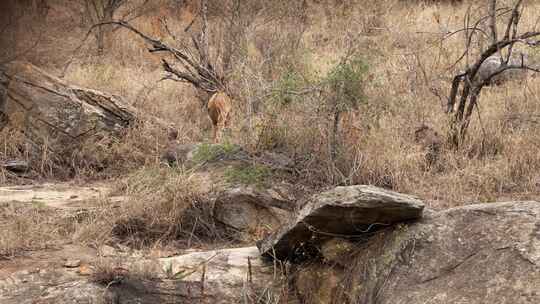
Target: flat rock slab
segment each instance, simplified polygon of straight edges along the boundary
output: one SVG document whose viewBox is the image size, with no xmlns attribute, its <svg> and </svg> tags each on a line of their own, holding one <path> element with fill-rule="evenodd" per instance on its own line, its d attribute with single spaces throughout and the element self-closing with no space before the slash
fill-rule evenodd
<svg viewBox="0 0 540 304">
<path fill-rule="evenodd" d="M 197 252 L 187 254 L 173 257 L 159 259 L 159 263 L 163 269 L 163 273 L 167 273 L 171 274 L 184 284 L 190 284 L 194 287 L 191 291 L 191 295 L 196 295 L 199 290 L 196 286 L 204 280 L 204 293 L 208 300 L 213 299 L 210 303 L 238 303 L 242 302 L 242 296 L 249 289 L 260 290 L 270 290 L 274 283 L 274 269 L 273 265 L 265 263 L 262 259 L 256 247 L 252 247 L 236 248 Z"/>
<path fill-rule="evenodd" d="M 10 186 L 4 187 L 0 187 L 0 203 L 9 203 L 36 204 L 48 207 L 61 209 L 80 208 L 82 203 L 86 201 L 95 201 L 108 196 L 112 190 L 104 186 L 97 185 L 93 187 L 72 185 L 68 184 L 42 184 L 38 185 Z M 116 200 L 121 200 L 121 197 L 115 197 Z"/>
<path fill-rule="evenodd" d="M 326 192 L 313 196 L 293 220 L 257 244 L 262 255 L 278 259 L 290 259 L 303 254 L 310 247 L 315 246 L 325 238 L 339 236 L 354 236 L 373 231 L 377 227 L 384 226 L 420 218 L 424 207 L 423 202 L 414 197 L 402 194 L 372 186 L 356 185 L 357 186 L 338 187 Z"/>
<path fill-rule="evenodd" d="M 272 293 L 274 287 L 281 288 L 280 281 L 274 278 L 282 278 L 272 264 L 268 264 L 263 261 L 256 247 L 232 248 L 204 251 L 197 251 L 167 258 L 151 259 L 133 256 L 104 258 L 98 256 L 96 250 L 73 246 L 57 251 L 33 252 L 32 257 L 21 261 L 0 261 L 0 304 L 22 304 L 45 303 L 49 304 L 114 303 L 130 304 L 151 303 L 180 303 L 215 304 L 244 303 L 245 298 L 256 299 Z M 118 268 L 124 270 L 114 275 L 120 282 L 109 285 L 105 282 L 96 283 L 95 279 L 104 268 L 113 271 Z M 100 261 L 103 268 L 95 266 Z"/>
</svg>

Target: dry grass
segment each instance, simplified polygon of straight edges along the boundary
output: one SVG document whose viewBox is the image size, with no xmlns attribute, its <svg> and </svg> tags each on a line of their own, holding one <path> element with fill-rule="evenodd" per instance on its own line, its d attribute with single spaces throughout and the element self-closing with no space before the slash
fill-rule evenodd
<svg viewBox="0 0 540 304">
<path fill-rule="evenodd" d="M 152 248 L 166 246 L 173 244 L 178 248 L 186 248 L 210 246 L 227 241 L 228 237 L 224 230 L 214 222 L 211 212 L 212 204 L 190 179 L 190 175 L 178 169 L 171 169 L 155 167 L 149 167 L 140 169 L 118 183 L 117 193 L 125 196 L 126 200 L 118 204 L 112 204 L 105 202 L 94 215 L 87 218 L 78 226 L 72 238 L 82 243 L 98 245 L 113 242 L 119 242 L 137 248 Z"/>
<path fill-rule="evenodd" d="M 212 248 L 218 245 L 224 245 L 232 240 L 226 229 L 215 222 L 212 213 L 212 204 L 190 179 L 190 175 L 180 169 L 173 169 L 154 167 L 148 167 L 140 169 L 118 182 L 116 194 L 127 198 L 121 201 L 111 201 L 108 197 L 86 202 L 83 211 L 54 209 L 38 203 L 30 205 L 19 203 L 0 205 L 0 257 L 16 256 L 28 250 L 36 250 L 48 248 L 72 241 L 97 248 L 105 244 L 121 243 L 139 249 L 166 248 L 172 246 L 176 248 Z"/>
<path fill-rule="evenodd" d="M 426 166 L 425 152 L 412 140 L 415 128 L 423 123 L 429 125 L 443 135 L 448 132 L 449 121 L 441 101 L 434 92 L 447 95 L 452 74 L 464 66 L 448 69 L 460 55 L 464 45 L 460 35 L 441 42 L 442 32 L 461 28 L 469 2 L 453 5 L 447 0 L 432 4 L 387 0 L 365 7 L 362 1 L 333 2 L 327 1 L 309 6 L 305 15 L 292 5 L 287 16 L 273 20 L 273 11 L 266 11 L 255 17 L 254 25 L 246 29 L 230 78 L 236 100 L 233 132 L 237 141 L 249 150 L 271 149 L 284 152 L 295 159 L 306 183 L 321 186 L 340 184 L 368 183 L 418 195 L 429 200 L 431 207 L 442 208 L 478 201 L 489 201 L 514 198 L 538 198 L 540 175 L 536 164 L 540 159 L 538 152 L 538 116 L 540 82 L 536 79 L 485 89 L 481 98 L 479 116 L 475 117 L 467 143 L 459 151 L 443 148 L 435 166 Z M 173 123 L 179 130 L 182 143 L 202 141 L 209 139 L 210 123 L 204 110 L 200 108 L 191 88 L 170 82 L 157 82 L 162 76 L 156 55 L 146 53 L 143 43 L 128 33 L 118 30 L 108 44 L 109 53 L 104 57 L 95 57 L 90 43 L 84 49 L 87 55 L 79 54 L 65 75 L 66 79 L 81 85 L 109 91 L 123 96 L 136 107 Z M 329 117 L 318 111 L 317 96 L 305 96 L 285 105 L 266 95 L 278 86 L 284 74 L 292 69 L 307 80 L 325 76 L 352 45 L 369 66 L 364 85 L 368 99 L 343 124 L 341 154 L 333 161 L 329 152 Z M 73 170 L 77 176 L 116 176 L 138 167 L 155 165 L 166 136 L 149 124 L 131 132 L 124 142 L 85 148 L 76 159 L 89 161 L 93 157 L 100 166 L 73 165 Z M 56 71 L 60 62 L 51 57 L 47 62 L 40 54 L 59 53 L 55 40 L 73 21 L 59 15 L 53 22 L 51 17 L 48 38 L 27 58 Z M 160 9 L 136 20 L 135 24 L 148 33 L 163 37 L 167 34 L 153 21 L 159 13 L 166 15 L 172 28 L 180 28 L 191 20 L 189 11 L 184 10 L 180 19 L 171 18 L 179 11 L 163 2 Z M 522 29 L 534 27 L 539 4 L 531 2 L 522 20 Z M 3 144 L 3 157 L 14 155 L 14 144 Z M 67 35 L 67 49 L 73 49 L 79 44 L 75 36 Z M 102 166 L 106 173 L 96 175 L 95 168 Z M 85 33 L 83 28 L 75 26 L 74 34 Z M 483 10 L 477 9 L 474 16 L 479 16 Z M 476 8 L 483 4 L 474 2 Z"/>
<path fill-rule="evenodd" d="M 17 203 L 0 205 L 0 236 L 0 258 L 9 258 L 19 255 L 25 251 L 52 248 L 60 243 L 60 240 L 67 237 L 72 230 L 72 222 L 60 214 L 37 203 L 30 205 L 19 205 Z"/>
<path fill-rule="evenodd" d="M 116 284 L 120 284 L 124 281 L 131 280 L 131 281 L 148 280 L 157 279 L 160 275 L 160 270 L 156 261 L 147 261 L 143 263 L 137 263 L 128 266 L 126 259 L 116 258 L 99 258 L 96 262 L 91 273 L 90 281 L 91 281 L 104 286 L 109 287 Z"/>
</svg>

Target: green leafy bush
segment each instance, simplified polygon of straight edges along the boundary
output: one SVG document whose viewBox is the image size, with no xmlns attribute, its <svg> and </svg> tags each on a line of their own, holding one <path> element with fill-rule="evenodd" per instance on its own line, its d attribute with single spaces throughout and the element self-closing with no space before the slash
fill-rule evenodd
<svg viewBox="0 0 540 304">
<path fill-rule="evenodd" d="M 249 185 L 253 185 L 258 187 L 262 187 L 266 181 L 271 175 L 271 170 L 267 167 L 260 165 L 249 165 L 244 167 L 231 167 L 226 170 L 224 174 L 225 176 L 225 180 L 229 183 L 236 184 Z"/>
<path fill-rule="evenodd" d="M 278 105 L 285 106 L 294 102 L 300 101 L 302 97 L 298 93 L 306 84 L 306 82 L 300 74 L 296 70 L 292 69 L 288 69 L 275 84 L 271 97 L 273 102 Z"/>
<path fill-rule="evenodd" d="M 213 144 L 206 144 L 206 143 L 198 146 L 194 154 L 193 159 L 196 163 L 200 163 L 213 161 L 223 157 L 231 156 L 239 150 L 238 146 L 231 143 Z"/>
<path fill-rule="evenodd" d="M 363 83 L 364 77 L 369 68 L 362 58 L 358 57 L 353 57 L 339 63 L 334 67 L 330 71 L 322 81 L 322 83 L 326 89 L 325 90 L 329 104 L 334 109 L 332 110 L 342 112 L 352 109 L 356 109 L 365 99 L 364 88 Z"/>
</svg>

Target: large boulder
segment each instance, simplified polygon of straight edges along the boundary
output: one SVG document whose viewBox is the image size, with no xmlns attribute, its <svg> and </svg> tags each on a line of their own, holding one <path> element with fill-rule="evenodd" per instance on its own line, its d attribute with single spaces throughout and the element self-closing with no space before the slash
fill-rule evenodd
<svg viewBox="0 0 540 304">
<path fill-rule="evenodd" d="M 330 237 L 342 236 L 351 237 L 373 232 L 378 228 L 388 226 L 395 223 L 417 219 L 421 217 L 424 206 L 422 202 L 416 198 L 372 186 L 358 185 L 357 186 L 337 187 L 332 190 L 313 196 L 294 219 L 258 243 L 258 247 L 263 255 L 279 259 L 292 259 L 306 255 L 315 248 L 324 240 Z"/>
<path fill-rule="evenodd" d="M 295 205 L 290 198 L 284 197 L 277 192 L 279 185 L 269 189 L 258 189 L 255 187 L 243 185 L 225 189 L 216 196 L 213 212 L 215 218 L 220 222 L 236 230 L 256 233 L 256 230 L 265 227 L 277 227 L 284 222 L 283 220 L 289 217 L 292 212 Z"/>
<path fill-rule="evenodd" d="M 331 290 L 333 303 L 500 303 L 540 303 L 540 202 L 509 202 L 472 205 L 426 215 L 422 220 L 408 225 L 399 225 L 392 230 L 380 232 L 364 243 L 358 244 L 354 252 L 347 257 L 348 265 L 340 269 L 341 281 Z M 296 282 L 302 287 L 310 283 Z M 339 267 L 333 264 L 325 267 Z M 318 282 L 314 281 L 312 285 L 317 286 Z"/>
<path fill-rule="evenodd" d="M 83 140 L 96 134 L 103 133 L 110 135 L 116 135 L 134 123 L 136 117 L 134 109 L 126 104 L 117 96 L 89 89 L 80 88 L 69 84 L 58 78 L 53 76 L 26 62 L 13 62 L 0 69 L 0 125 L 0 129 L 4 127 L 9 123 L 11 127 L 22 131 L 28 140 L 37 148 L 47 147 L 52 152 L 64 152 L 76 147 Z"/>
<path fill-rule="evenodd" d="M 501 60 L 501 56 L 497 54 L 489 57 L 483 62 L 479 69 L 475 78 L 475 80 L 480 81 L 485 81 L 498 70 L 506 59 L 504 56 Z M 509 69 L 493 77 L 489 83 L 490 84 L 501 84 L 508 81 L 513 80 L 518 80 L 523 79 L 527 76 L 528 72 L 526 69 L 512 68 L 514 69 Z M 528 56 L 524 53 L 514 52 L 508 61 L 508 65 L 517 67 L 522 66 L 530 65 L 532 63 Z"/>
</svg>

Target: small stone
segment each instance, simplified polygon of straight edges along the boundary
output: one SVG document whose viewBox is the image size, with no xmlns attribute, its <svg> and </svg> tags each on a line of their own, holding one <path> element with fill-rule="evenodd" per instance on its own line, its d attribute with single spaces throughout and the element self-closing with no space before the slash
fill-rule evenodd
<svg viewBox="0 0 540 304">
<path fill-rule="evenodd" d="M 107 245 L 103 245 L 100 249 L 99 252 L 101 256 L 115 256 L 116 254 L 116 249 L 112 247 Z"/>
<path fill-rule="evenodd" d="M 69 268 L 75 268 L 80 266 L 81 264 L 81 260 L 75 259 L 69 259 L 64 263 L 64 267 Z"/>
<path fill-rule="evenodd" d="M 131 248 L 127 246 L 120 244 L 115 245 L 117 246 L 119 250 L 125 253 L 130 252 L 131 250 Z"/>
<path fill-rule="evenodd" d="M 77 272 L 81 275 L 86 276 L 92 275 L 94 271 L 93 270 L 89 265 L 85 264 L 81 265 L 80 265 Z"/>
</svg>

